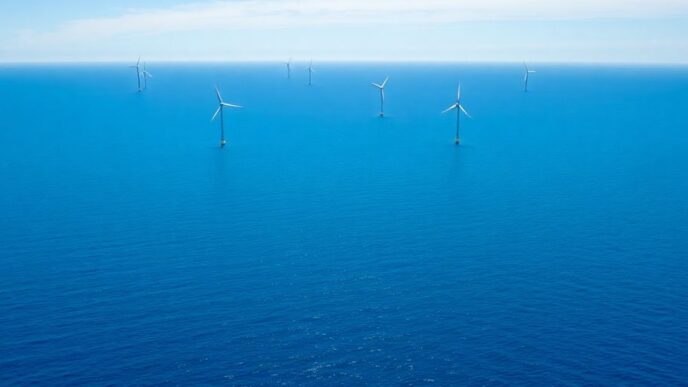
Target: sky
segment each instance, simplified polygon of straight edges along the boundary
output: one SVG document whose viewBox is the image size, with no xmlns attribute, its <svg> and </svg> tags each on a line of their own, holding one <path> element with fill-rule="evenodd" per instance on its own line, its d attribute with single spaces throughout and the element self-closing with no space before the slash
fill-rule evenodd
<svg viewBox="0 0 688 387">
<path fill-rule="evenodd" d="M 130 61 L 141 55 L 150 61 L 282 61 L 291 57 L 295 60 L 346 61 L 438 61 L 652 63 L 688 64 L 688 0 L 319 0 L 118 0 L 0 0 L 0 62 L 61 62 Z"/>
</svg>

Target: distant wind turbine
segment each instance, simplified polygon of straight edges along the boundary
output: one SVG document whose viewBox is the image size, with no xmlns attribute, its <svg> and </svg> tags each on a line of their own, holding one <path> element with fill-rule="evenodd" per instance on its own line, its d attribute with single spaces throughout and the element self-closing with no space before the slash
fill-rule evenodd
<svg viewBox="0 0 688 387">
<path fill-rule="evenodd" d="M 312 64 L 312 59 L 307 70 L 309 74 L 309 78 L 308 85 L 311 86 L 312 84 L 312 73 L 314 72 Z"/>
<path fill-rule="evenodd" d="M 147 79 L 153 77 L 146 69 L 146 62 L 144 62 L 143 65 L 143 70 L 142 74 L 144 79 L 144 90 L 147 89 Z"/>
<path fill-rule="evenodd" d="M 385 99 L 384 89 L 388 81 L 388 77 L 386 77 L 386 78 L 382 84 L 372 83 L 370 84 L 373 86 L 378 88 L 380 92 L 380 114 L 379 112 L 380 117 L 384 117 L 384 97 Z"/>
<path fill-rule="evenodd" d="M 219 89 L 215 86 L 216 95 L 218 100 L 219 106 L 214 114 L 211 119 L 213 122 L 219 114 L 221 119 L 221 133 L 220 148 L 225 147 L 226 143 L 224 131 L 224 116 L 223 112 L 225 107 L 232 108 L 241 108 L 241 106 L 227 103 L 224 102 L 220 93 Z"/>
<path fill-rule="evenodd" d="M 465 114 L 468 118 L 472 118 L 468 112 L 465 109 L 461 103 L 461 87 L 459 84 L 457 92 L 457 99 L 455 103 L 441 113 L 446 113 L 455 109 L 457 112 L 456 131 L 455 144 L 460 144 L 460 138 L 459 134 L 460 126 L 460 119 L 461 113 Z"/>
<path fill-rule="evenodd" d="M 140 92 L 142 91 L 141 86 L 141 79 L 140 60 L 141 58 L 139 57 L 135 66 L 130 66 L 130 68 L 132 68 L 136 69 L 137 75 L 138 88 L 138 92 Z"/>
<path fill-rule="evenodd" d="M 526 63 L 524 63 L 525 70 L 524 85 L 524 92 L 528 92 L 528 87 L 529 75 L 533 73 L 536 73 L 536 71 L 532 70 L 529 69 Z"/>
<path fill-rule="evenodd" d="M 286 63 L 287 73 L 287 78 L 290 79 L 291 77 L 291 63 L 292 59 L 290 57 L 289 59 Z"/>
</svg>

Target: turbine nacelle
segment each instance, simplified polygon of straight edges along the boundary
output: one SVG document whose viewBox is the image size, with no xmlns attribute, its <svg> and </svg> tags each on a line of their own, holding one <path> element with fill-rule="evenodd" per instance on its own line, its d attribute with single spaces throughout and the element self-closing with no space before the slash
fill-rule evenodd
<svg viewBox="0 0 688 387">
<path fill-rule="evenodd" d="M 144 61 L 143 65 L 143 69 L 142 74 L 147 78 L 151 78 L 153 77 L 151 73 L 147 71 L 146 67 L 146 63 Z"/>
<path fill-rule="evenodd" d="M 134 68 L 139 69 L 140 67 L 140 62 L 141 58 L 139 57 L 137 61 L 136 65 L 129 66 L 130 68 Z"/>
<path fill-rule="evenodd" d="M 382 84 L 374 83 L 372 83 L 370 84 L 380 89 L 384 89 L 388 81 L 389 77 L 386 77 L 386 78 Z"/>
<path fill-rule="evenodd" d="M 472 118 L 472 117 L 466 110 L 461 103 L 461 87 L 459 84 L 457 91 L 457 96 L 456 103 L 455 103 L 443 111 L 442 112 L 443 114 L 457 109 L 464 113 L 467 117 Z"/>
</svg>

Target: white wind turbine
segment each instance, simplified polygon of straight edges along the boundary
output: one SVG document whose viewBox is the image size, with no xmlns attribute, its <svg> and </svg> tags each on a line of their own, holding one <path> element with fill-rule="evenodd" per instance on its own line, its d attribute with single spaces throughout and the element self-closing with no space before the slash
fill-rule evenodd
<svg viewBox="0 0 688 387">
<path fill-rule="evenodd" d="M 137 61 L 136 65 L 129 67 L 136 69 L 137 75 L 138 88 L 138 92 L 140 92 L 142 91 L 141 86 L 141 79 L 140 60 L 141 58 L 139 57 Z"/>
<path fill-rule="evenodd" d="M 218 100 L 219 106 L 214 114 L 211 119 L 213 122 L 219 113 L 221 120 L 221 133 L 220 148 L 225 147 L 226 143 L 224 131 L 224 116 L 223 112 L 225 107 L 232 108 L 241 108 L 241 106 L 227 103 L 224 102 L 217 86 L 215 87 L 216 95 Z"/>
<path fill-rule="evenodd" d="M 309 74 L 308 86 L 311 86 L 312 84 L 312 75 L 314 71 L 312 65 L 313 63 L 311 59 L 309 66 L 307 70 Z"/>
<path fill-rule="evenodd" d="M 146 62 L 144 62 L 143 65 L 143 70 L 142 74 L 144 79 L 144 90 L 147 89 L 147 79 L 153 77 L 146 69 Z"/>
<path fill-rule="evenodd" d="M 524 92 L 528 92 L 528 83 L 530 74 L 536 73 L 536 71 L 532 70 L 529 69 L 526 63 L 524 63 L 525 70 L 524 85 Z"/>
<path fill-rule="evenodd" d="M 455 103 L 441 113 L 446 113 L 455 109 L 457 112 L 456 131 L 455 144 L 460 144 L 460 138 L 459 134 L 460 126 L 460 121 L 461 113 L 465 114 L 468 118 L 472 118 L 468 112 L 465 109 L 461 103 L 461 86 L 459 84 L 457 92 L 457 99 Z"/>
<path fill-rule="evenodd" d="M 386 78 L 382 84 L 372 83 L 370 84 L 373 86 L 378 88 L 380 92 L 380 111 L 379 115 L 380 117 L 384 117 L 384 97 L 385 99 L 384 89 L 388 81 L 388 77 L 386 77 Z"/>
</svg>

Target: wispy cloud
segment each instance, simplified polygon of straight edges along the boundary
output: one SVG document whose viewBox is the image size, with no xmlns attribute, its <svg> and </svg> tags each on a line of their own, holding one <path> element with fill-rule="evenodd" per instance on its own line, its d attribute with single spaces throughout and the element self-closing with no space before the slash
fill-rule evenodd
<svg viewBox="0 0 688 387">
<path fill-rule="evenodd" d="M 303 38 L 303 31 L 315 29 L 330 40 L 328 44 L 336 46 L 337 43 L 361 46 L 360 31 L 379 31 L 380 36 L 370 36 L 393 42 L 394 36 L 403 35 L 415 41 L 420 50 L 426 43 L 420 40 L 429 30 L 450 29 L 468 23 L 482 22 L 497 32 L 500 24 L 537 22 L 599 20 L 602 26 L 605 20 L 652 20 L 688 18 L 688 0 L 655 0 L 651 3 L 646 0 L 383 0 L 217 0 L 212 1 L 198 1 L 172 7 L 131 9 L 114 16 L 64 20 L 56 25 L 39 27 L 31 26 L 0 42 L 0 56 L 19 56 L 30 57 L 35 53 L 42 53 L 42 57 L 88 58 L 90 54 L 109 55 L 113 57 L 124 54 L 131 56 L 130 48 L 154 50 L 163 45 L 172 47 L 160 55 L 178 57 L 192 51 L 198 54 L 208 54 L 211 46 L 219 48 L 249 51 L 256 57 L 255 49 L 259 47 L 275 48 L 282 34 L 297 35 L 288 44 L 300 40 L 317 41 L 318 37 Z M 505 33 L 498 37 L 490 30 L 485 35 L 496 42 L 504 39 Z M 244 47 L 237 43 L 239 39 L 253 39 Z M 433 41 L 441 37 L 432 36 Z"/>
<path fill-rule="evenodd" d="M 53 30 L 40 32 L 29 30 L 24 30 L 18 40 L 19 45 L 47 45 L 91 42 L 134 34 L 163 34 L 173 32 L 213 30 L 236 30 L 256 28 L 267 29 L 307 26 L 379 24 L 383 23 L 425 25 L 469 21 L 538 20 L 550 20 L 604 18 L 661 18 L 688 14 L 688 2 L 684 0 L 655 0 L 651 2 L 634 0 L 587 0 L 569 1 L 535 0 L 346 0 L 237 0 L 194 3 L 167 8 L 131 10 L 120 16 L 66 21 Z"/>
</svg>

